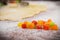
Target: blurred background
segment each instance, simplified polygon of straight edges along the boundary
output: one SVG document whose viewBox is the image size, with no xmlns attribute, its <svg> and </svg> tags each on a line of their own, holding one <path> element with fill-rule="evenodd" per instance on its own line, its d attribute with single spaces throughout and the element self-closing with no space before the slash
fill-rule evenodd
<svg viewBox="0 0 60 40">
<path fill-rule="evenodd" d="M 21 1 L 60 1 L 60 0 L 18 0 Z M 1 3 L 5 5 L 7 5 L 7 1 L 9 0 L 0 0 L 0 4 Z M 12 1 L 13 0 L 11 0 L 11 1 Z"/>
</svg>

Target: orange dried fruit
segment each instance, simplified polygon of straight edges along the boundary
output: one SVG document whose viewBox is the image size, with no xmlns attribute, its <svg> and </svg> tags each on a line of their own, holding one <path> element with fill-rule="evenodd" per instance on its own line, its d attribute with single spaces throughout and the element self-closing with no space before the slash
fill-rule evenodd
<svg viewBox="0 0 60 40">
<path fill-rule="evenodd" d="M 34 27 L 35 27 L 33 23 L 30 23 L 28 27 L 28 29 L 34 29 Z"/>
<path fill-rule="evenodd" d="M 46 24 L 44 24 L 43 27 L 44 30 L 49 30 L 50 28 L 50 26 Z"/>
<path fill-rule="evenodd" d="M 26 24 L 29 22 L 27 21 L 22 22 L 25 24 Z"/>
<path fill-rule="evenodd" d="M 45 24 L 45 21 L 41 20 L 38 20 L 38 24 L 42 26 Z"/>
<path fill-rule="evenodd" d="M 58 27 L 59 26 L 55 25 L 51 27 L 51 30 L 58 30 Z"/>
<path fill-rule="evenodd" d="M 50 20 L 49 18 L 47 22 L 52 22 L 51 18 Z"/>
</svg>

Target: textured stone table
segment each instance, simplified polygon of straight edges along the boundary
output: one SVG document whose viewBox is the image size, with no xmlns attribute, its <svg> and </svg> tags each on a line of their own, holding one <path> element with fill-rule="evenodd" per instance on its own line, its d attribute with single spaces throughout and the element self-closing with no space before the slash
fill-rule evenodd
<svg viewBox="0 0 60 40">
<path fill-rule="evenodd" d="M 60 31 L 59 30 L 57 31 L 50 31 L 52 30 L 47 31 L 43 30 L 38 30 L 32 29 L 34 30 L 25 29 L 21 29 L 17 27 L 17 23 L 19 22 L 7 21 L 0 21 L 0 40 L 60 40 Z M 45 20 L 52 19 L 58 26 L 60 29 L 60 24 L 59 26 L 60 22 L 59 19 L 60 21 L 59 17 L 60 9 L 60 3 L 58 2 L 53 2 L 49 1 L 51 2 L 45 1 L 37 1 L 33 2 L 35 1 L 31 2 L 30 0 L 30 3 L 37 4 L 43 4 L 47 6 L 47 8 L 48 8 L 46 12 L 42 12 L 42 13 L 37 15 L 33 17 L 22 20 L 21 19 L 22 22 L 28 20 L 26 21 L 39 20 Z"/>
</svg>

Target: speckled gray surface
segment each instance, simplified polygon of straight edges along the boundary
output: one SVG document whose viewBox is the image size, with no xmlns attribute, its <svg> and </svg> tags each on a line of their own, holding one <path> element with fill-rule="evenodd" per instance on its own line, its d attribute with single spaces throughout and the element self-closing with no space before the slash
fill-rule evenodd
<svg viewBox="0 0 60 40">
<path fill-rule="evenodd" d="M 0 21 L 0 40 L 60 40 L 60 31 L 58 30 L 59 31 L 54 31 L 48 30 L 50 31 L 40 30 L 36 30 L 32 29 L 34 30 L 25 29 L 21 29 L 17 27 L 17 23 L 19 22 L 7 21 Z M 60 29 L 60 24 L 59 26 L 60 22 L 59 19 L 60 21 L 59 17 L 60 9 L 60 3 L 58 2 L 50 2 L 52 1 L 48 2 L 49 1 L 45 2 L 47 1 L 41 1 L 35 2 L 37 1 L 33 2 L 30 1 L 30 3 L 32 3 L 37 4 L 35 3 L 39 4 L 43 4 L 47 6 L 48 10 L 47 11 L 37 15 L 33 17 L 22 20 L 21 19 L 22 22 L 27 20 L 28 21 L 37 20 L 41 19 L 39 20 L 47 20 L 51 18 L 58 26 Z"/>
</svg>

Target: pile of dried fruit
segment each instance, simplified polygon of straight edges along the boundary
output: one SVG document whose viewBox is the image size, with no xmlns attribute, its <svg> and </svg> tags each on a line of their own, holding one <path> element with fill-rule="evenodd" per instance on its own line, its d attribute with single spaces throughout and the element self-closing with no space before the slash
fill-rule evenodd
<svg viewBox="0 0 60 40">
<path fill-rule="evenodd" d="M 48 21 L 38 20 L 39 21 L 34 20 L 31 22 L 26 21 L 24 22 L 19 22 L 18 25 L 19 28 L 28 29 L 37 29 L 50 30 L 58 30 L 58 26 L 50 19 Z"/>
</svg>

